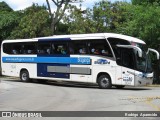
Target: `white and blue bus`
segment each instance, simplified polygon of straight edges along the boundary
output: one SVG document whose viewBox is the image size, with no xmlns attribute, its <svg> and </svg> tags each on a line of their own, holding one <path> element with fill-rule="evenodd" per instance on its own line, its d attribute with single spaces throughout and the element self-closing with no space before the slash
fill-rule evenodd
<svg viewBox="0 0 160 120">
<path fill-rule="evenodd" d="M 28 39 L 6 40 L 2 41 L 1 52 L 2 74 L 7 76 L 11 76 L 20 77 L 21 81 L 28 82 L 32 79 L 46 80 L 63 81 L 83 82 L 90 83 L 94 83 L 98 84 L 100 88 L 110 88 L 115 85 L 118 88 L 122 88 L 125 86 L 143 86 L 148 84 L 152 84 L 153 80 L 153 74 L 150 60 L 148 54 L 150 51 L 156 53 L 158 60 L 159 58 L 159 53 L 155 50 L 146 47 L 145 42 L 139 39 L 132 37 L 124 35 L 111 33 L 97 33 L 93 34 L 88 34 L 66 35 L 62 35 L 47 37 Z"/>
</svg>

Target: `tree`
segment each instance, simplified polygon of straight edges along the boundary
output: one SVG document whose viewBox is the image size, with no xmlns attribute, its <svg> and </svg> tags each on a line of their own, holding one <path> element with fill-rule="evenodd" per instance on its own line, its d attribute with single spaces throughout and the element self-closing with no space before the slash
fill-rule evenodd
<svg viewBox="0 0 160 120">
<path fill-rule="evenodd" d="M 52 0 L 52 1 L 55 5 L 57 8 L 55 12 L 53 12 L 51 11 L 51 7 L 49 1 L 50 0 L 46 0 L 49 12 L 51 19 L 51 27 L 50 25 L 51 29 L 51 31 L 54 35 L 55 34 L 57 26 L 59 22 L 62 18 L 69 3 L 78 2 L 79 1 L 80 2 L 83 0 Z"/>
<path fill-rule="evenodd" d="M 5 2 L 3 1 L 1 2 L 0 3 L 0 11 L 5 11 L 10 12 L 14 10 Z"/>
<path fill-rule="evenodd" d="M 19 25 L 15 28 L 13 32 L 11 33 L 10 38 L 14 39 L 17 38 L 21 38 L 21 39 L 25 38 L 29 38 L 38 37 L 47 36 L 51 35 L 50 29 L 49 28 L 50 20 L 48 16 L 49 16 L 49 14 L 44 6 L 38 6 L 38 4 L 33 4 L 32 6 L 28 8 L 23 11 L 21 11 L 23 14 L 23 16 L 20 21 Z"/>
<path fill-rule="evenodd" d="M 69 33 L 72 34 L 89 33 L 96 32 L 96 25 L 95 27 L 96 23 L 95 24 L 93 20 L 92 21 L 92 16 L 93 14 L 91 9 L 82 10 L 80 5 L 80 8 L 77 8 L 79 7 L 73 5 L 69 5 L 67 9 L 66 8 L 67 13 L 64 15 L 63 20 L 64 23 L 68 24 L 69 28 L 68 29 Z"/>
<path fill-rule="evenodd" d="M 123 17 L 124 13 L 124 11 L 125 10 L 121 9 L 121 6 L 126 4 L 128 3 L 122 2 L 115 2 L 113 3 L 106 0 L 103 0 L 99 2 L 94 5 L 93 10 L 93 19 L 95 22 L 96 20 L 98 24 L 97 28 L 99 29 L 99 32 L 116 32 L 116 30 L 125 20 L 124 15 Z"/>
<path fill-rule="evenodd" d="M 69 29 L 69 25 L 61 22 L 60 21 L 57 25 L 56 34 L 59 35 L 69 34 L 68 27 Z"/>
<path fill-rule="evenodd" d="M 19 12 L 15 12 L 9 7 L 7 3 L 3 2 L 0 2 L 0 11 L 1 9 L 0 14 L 0 39 L 1 41 L 8 38 L 13 30 L 19 23 L 19 22 L 21 15 L 20 16 Z"/>
<path fill-rule="evenodd" d="M 125 13 L 126 11 L 121 7 L 129 3 L 123 2 L 116 2 L 114 3 L 106 1 L 108 0 L 103 0 L 96 3 L 95 4 L 92 9 L 89 9 L 83 10 L 80 8 L 75 7 L 77 6 L 71 6 L 67 9 L 69 14 L 70 15 L 66 14 L 65 17 L 65 19 L 69 25 L 69 29 L 70 33 L 93 33 L 98 32 L 96 33 L 107 32 L 117 32 L 117 28 L 119 28 L 124 21 L 125 23 Z"/>
<path fill-rule="evenodd" d="M 147 4 L 151 4 L 158 3 L 160 6 L 160 0 L 132 0 L 132 4 L 135 5 L 140 5 Z"/>
<path fill-rule="evenodd" d="M 10 37 L 10 35 L 13 30 L 18 24 L 19 23 L 18 20 L 19 22 L 19 17 L 17 13 L 15 12 L 10 12 L 2 11 L 4 12 L 0 12 L 0 40 L 3 40 L 8 38 L 9 35 Z"/>
<path fill-rule="evenodd" d="M 140 5 L 131 5 L 127 4 L 129 5 L 125 6 L 126 12 L 126 22 L 118 28 L 118 31 L 124 34 L 125 34 L 139 38 L 143 40 L 151 47 L 155 48 L 160 41 L 160 18 L 160 6 L 158 5 L 148 5 L 146 10 L 146 6 Z M 124 6 L 123 7 L 124 9 Z"/>
</svg>

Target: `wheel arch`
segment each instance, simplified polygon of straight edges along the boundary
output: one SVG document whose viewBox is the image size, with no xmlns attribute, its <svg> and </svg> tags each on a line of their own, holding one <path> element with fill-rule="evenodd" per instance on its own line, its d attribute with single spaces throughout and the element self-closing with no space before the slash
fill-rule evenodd
<svg viewBox="0 0 160 120">
<path fill-rule="evenodd" d="M 112 78 L 110 74 L 106 72 L 100 72 L 97 74 L 96 83 L 98 83 L 98 79 L 101 75 L 105 75 L 109 76 L 109 77 L 111 81 L 112 84 Z"/>
<path fill-rule="evenodd" d="M 20 76 L 22 71 L 27 71 L 30 77 L 29 71 L 25 68 L 22 68 L 20 71 L 19 76 Z"/>
</svg>

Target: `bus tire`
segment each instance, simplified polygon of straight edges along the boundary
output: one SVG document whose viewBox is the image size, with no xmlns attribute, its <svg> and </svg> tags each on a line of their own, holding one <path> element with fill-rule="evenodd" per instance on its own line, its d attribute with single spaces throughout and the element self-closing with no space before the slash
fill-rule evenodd
<svg viewBox="0 0 160 120">
<path fill-rule="evenodd" d="M 20 73 L 20 78 L 22 82 L 30 82 L 29 74 L 27 70 L 22 70 Z"/>
<path fill-rule="evenodd" d="M 126 86 L 122 85 L 116 85 L 115 87 L 118 89 L 122 89 Z"/>
<path fill-rule="evenodd" d="M 98 79 L 98 84 L 100 89 L 108 89 L 112 87 L 111 80 L 109 76 L 110 75 L 101 75 Z"/>
</svg>

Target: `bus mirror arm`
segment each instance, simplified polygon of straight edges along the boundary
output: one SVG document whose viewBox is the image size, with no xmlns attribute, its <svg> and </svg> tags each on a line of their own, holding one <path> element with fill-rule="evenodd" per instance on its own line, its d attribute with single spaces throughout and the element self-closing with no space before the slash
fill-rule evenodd
<svg viewBox="0 0 160 120">
<path fill-rule="evenodd" d="M 139 47 L 130 45 L 117 45 L 117 47 L 126 48 L 134 48 L 132 49 L 136 50 L 137 53 L 138 51 L 138 56 L 141 57 L 142 57 L 142 51 Z"/>
<path fill-rule="evenodd" d="M 154 53 L 156 53 L 157 57 L 157 61 L 158 60 L 160 59 L 159 56 L 160 58 L 159 53 L 159 52 L 153 49 L 149 48 L 148 49 L 147 53 L 148 55 L 150 51 Z"/>
</svg>

